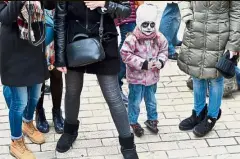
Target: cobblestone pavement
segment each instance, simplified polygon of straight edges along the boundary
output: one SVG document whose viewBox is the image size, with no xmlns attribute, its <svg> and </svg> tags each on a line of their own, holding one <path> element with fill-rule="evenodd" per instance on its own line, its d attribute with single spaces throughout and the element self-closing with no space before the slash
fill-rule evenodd
<svg viewBox="0 0 240 159">
<path fill-rule="evenodd" d="M 191 131 L 185 132 L 179 131 L 178 126 L 179 122 L 184 118 L 190 115 L 193 103 L 193 94 L 186 86 L 186 80 L 188 77 L 177 68 L 176 62 L 169 61 L 161 74 L 161 79 L 158 84 L 158 88 L 156 96 L 158 101 L 159 125 L 160 130 L 158 135 L 152 135 L 146 128 L 146 135 L 141 138 L 136 138 L 137 150 L 141 159 L 230 159 L 240 159 L 240 92 L 234 93 L 232 97 L 224 100 L 222 106 L 223 113 L 222 117 L 216 125 L 213 131 L 204 138 L 195 138 Z M 62 154 L 55 152 L 56 143 L 60 136 L 54 132 L 53 126 L 49 133 L 45 134 L 47 143 L 40 145 L 31 144 L 29 140 L 26 140 L 30 149 L 35 153 L 38 159 L 62 158 L 99 159 L 122 159 L 120 153 L 117 139 L 118 135 L 113 123 L 107 106 L 102 95 L 95 76 L 91 75 L 86 75 L 85 80 L 81 103 L 81 110 L 79 116 L 81 123 L 79 130 L 79 136 L 72 149 L 67 153 Z M 6 107 L 4 99 L 1 91 L 0 96 L 0 159 L 11 159 L 9 152 L 10 134 L 8 122 L 8 111 Z M 47 118 L 52 126 L 51 111 L 52 105 L 51 100 L 51 96 L 46 96 L 44 104 L 47 114 Z M 142 103 L 140 119 L 141 124 L 146 120 L 146 111 L 144 107 L 144 103 Z M 127 93 L 126 81 L 124 87 Z"/>
</svg>

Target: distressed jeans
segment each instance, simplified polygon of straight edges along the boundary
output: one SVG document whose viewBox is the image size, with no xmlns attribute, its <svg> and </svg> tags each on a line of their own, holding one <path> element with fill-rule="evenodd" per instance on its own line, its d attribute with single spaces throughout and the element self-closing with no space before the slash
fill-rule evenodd
<svg viewBox="0 0 240 159">
<path fill-rule="evenodd" d="M 204 79 L 200 79 L 193 77 L 193 82 L 194 100 L 194 109 L 195 111 L 198 116 L 203 109 L 206 103 L 207 92 L 207 88 L 209 84 L 209 98 L 208 113 L 207 115 L 213 118 L 217 118 L 220 108 L 222 100 L 224 88 L 224 78 L 222 77 L 218 77 L 220 78 L 206 80 Z"/>
</svg>

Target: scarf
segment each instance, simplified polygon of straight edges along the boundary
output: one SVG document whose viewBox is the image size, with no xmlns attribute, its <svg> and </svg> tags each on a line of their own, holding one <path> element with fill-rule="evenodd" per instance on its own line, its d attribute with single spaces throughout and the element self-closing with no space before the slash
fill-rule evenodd
<svg viewBox="0 0 240 159">
<path fill-rule="evenodd" d="M 31 41 L 35 41 L 34 31 L 33 30 L 31 26 L 30 29 L 31 36 L 29 39 L 29 30 L 28 26 L 29 22 L 29 14 L 28 9 L 29 11 L 30 6 L 32 6 L 32 13 L 31 17 L 32 21 L 31 23 L 38 22 L 44 22 L 44 13 L 42 8 L 41 5 L 40 1 L 26 1 L 23 6 L 21 10 L 21 12 L 17 19 L 17 23 L 20 33 L 20 38 L 24 40 L 28 40 L 31 39 Z M 7 4 L 10 3 L 7 1 L 3 1 Z"/>
<path fill-rule="evenodd" d="M 137 27 L 136 27 L 133 32 L 133 33 L 138 40 L 146 40 L 155 39 L 156 37 L 156 32 L 151 33 L 153 34 L 147 35 L 143 34 L 141 30 Z"/>
</svg>

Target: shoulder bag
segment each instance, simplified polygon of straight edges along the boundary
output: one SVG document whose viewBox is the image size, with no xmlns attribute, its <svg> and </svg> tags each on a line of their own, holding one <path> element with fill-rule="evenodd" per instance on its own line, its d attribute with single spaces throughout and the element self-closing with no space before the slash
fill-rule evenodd
<svg viewBox="0 0 240 159">
<path fill-rule="evenodd" d="M 87 65 L 95 63 L 101 61 L 105 59 L 105 53 L 102 45 L 103 29 L 103 15 L 101 15 L 100 25 L 99 30 L 99 39 L 97 38 L 90 38 L 88 35 L 84 34 L 78 34 L 74 36 L 71 43 L 67 44 L 66 50 L 68 67 L 78 67 Z"/>
</svg>

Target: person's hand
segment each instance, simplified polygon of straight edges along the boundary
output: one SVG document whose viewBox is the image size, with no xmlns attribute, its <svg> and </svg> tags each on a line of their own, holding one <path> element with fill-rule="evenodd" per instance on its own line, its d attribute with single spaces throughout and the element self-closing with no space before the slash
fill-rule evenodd
<svg viewBox="0 0 240 159">
<path fill-rule="evenodd" d="M 65 67 L 57 67 L 57 70 L 61 72 L 66 74 L 67 72 L 67 68 Z"/>
<path fill-rule="evenodd" d="M 152 69 L 154 65 L 154 62 L 153 61 L 149 61 L 148 64 L 148 70 Z"/>
<path fill-rule="evenodd" d="M 48 68 L 49 71 L 53 70 L 55 67 L 53 65 L 49 65 Z"/>
<path fill-rule="evenodd" d="M 159 69 L 163 68 L 162 67 L 162 63 L 160 61 L 156 61 L 154 64 L 154 68 L 155 67 Z"/>
<path fill-rule="evenodd" d="M 233 51 L 229 51 L 230 53 L 230 59 L 234 58 L 233 57 L 233 56 L 238 55 L 239 55 L 239 52 Z"/>
<path fill-rule="evenodd" d="M 99 7 L 103 7 L 102 8 L 105 6 L 105 2 L 107 1 L 84 1 L 84 2 L 88 9 L 89 8 L 91 10 L 93 10 Z"/>
</svg>

